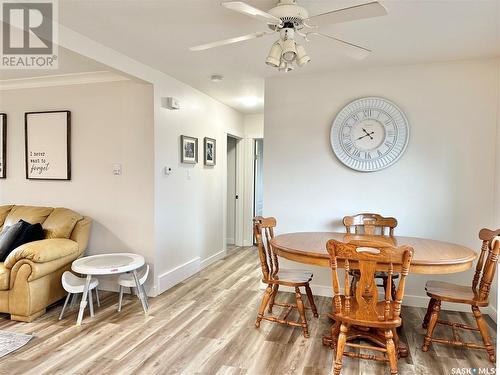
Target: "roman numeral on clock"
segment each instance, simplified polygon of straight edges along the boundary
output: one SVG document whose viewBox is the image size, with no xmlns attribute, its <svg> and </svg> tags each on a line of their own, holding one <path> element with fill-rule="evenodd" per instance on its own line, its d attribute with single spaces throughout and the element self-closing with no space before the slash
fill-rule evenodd
<svg viewBox="0 0 500 375">
<path fill-rule="evenodd" d="M 348 148 L 352 148 L 354 145 L 353 143 L 349 138 L 345 138 L 343 141 L 344 147 Z"/>
</svg>

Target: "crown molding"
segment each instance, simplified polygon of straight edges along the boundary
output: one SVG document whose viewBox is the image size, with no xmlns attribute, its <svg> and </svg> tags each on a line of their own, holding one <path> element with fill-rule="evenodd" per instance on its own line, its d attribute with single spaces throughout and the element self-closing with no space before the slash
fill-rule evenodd
<svg viewBox="0 0 500 375">
<path fill-rule="evenodd" d="M 110 71 L 97 71 L 95 72 L 89 72 L 58 75 L 52 75 L 39 77 L 35 77 L 16 79 L 0 80 L 0 90 L 9 90 L 46 87 L 87 84 L 109 82 L 126 81 L 131 79 L 127 77 Z"/>
</svg>

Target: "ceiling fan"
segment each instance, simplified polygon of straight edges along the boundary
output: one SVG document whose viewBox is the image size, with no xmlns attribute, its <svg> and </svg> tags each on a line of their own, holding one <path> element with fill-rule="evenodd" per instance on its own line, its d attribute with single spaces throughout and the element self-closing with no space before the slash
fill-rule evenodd
<svg viewBox="0 0 500 375">
<path fill-rule="evenodd" d="M 265 63 L 286 72 L 292 70 L 294 62 L 301 68 L 311 60 L 304 47 L 295 40 L 297 35 L 308 41 L 310 35 L 322 37 L 329 39 L 337 50 L 352 58 L 362 59 L 368 56 L 371 51 L 361 46 L 318 32 L 317 29 L 321 26 L 387 15 L 387 11 L 378 1 L 374 1 L 341 9 L 335 10 L 310 17 L 307 10 L 297 4 L 297 0 L 279 0 L 277 6 L 266 12 L 240 1 L 224 2 L 220 4 L 226 8 L 265 22 L 271 31 L 257 32 L 237 37 L 191 47 L 190 51 L 200 51 L 253 39 L 277 33 L 280 37 L 272 46 Z"/>
</svg>

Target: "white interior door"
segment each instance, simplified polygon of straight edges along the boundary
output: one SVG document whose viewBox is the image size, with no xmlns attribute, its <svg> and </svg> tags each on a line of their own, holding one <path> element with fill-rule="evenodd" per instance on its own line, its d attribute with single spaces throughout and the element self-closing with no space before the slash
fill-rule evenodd
<svg viewBox="0 0 500 375">
<path fill-rule="evenodd" d="M 237 184 L 237 139 L 228 136 L 227 141 L 227 212 L 226 243 L 234 246 L 236 237 L 236 203 L 237 190 L 236 192 Z"/>
<path fill-rule="evenodd" d="M 263 212 L 263 149 L 263 139 L 255 139 L 255 156 L 254 179 L 254 216 L 262 216 Z"/>
</svg>

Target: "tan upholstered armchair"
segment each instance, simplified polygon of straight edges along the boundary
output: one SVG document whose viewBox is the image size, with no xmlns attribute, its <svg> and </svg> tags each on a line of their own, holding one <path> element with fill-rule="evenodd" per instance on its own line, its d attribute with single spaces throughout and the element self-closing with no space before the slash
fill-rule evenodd
<svg viewBox="0 0 500 375">
<path fill-rule="evenodd" d="M 0 206 L 0 229 L 14 224 L 22 219 L 32 224 L 41 223 L 45 234 L 45 240 L 28 243 L 19 247 L 9 254 L 4 263 L 0 263 L 0 312 L 9 313 L 12 320 L 30 322 L 45 313 L 46 307 L 62 298 L 66 294 L 61 285 L 61 276 L 64 271 L 69 270 L 73 261 L 83 255 L 88 243 L 91 223 L 91 219 L 68 209 L 27 206 Z"/>
</svg>

